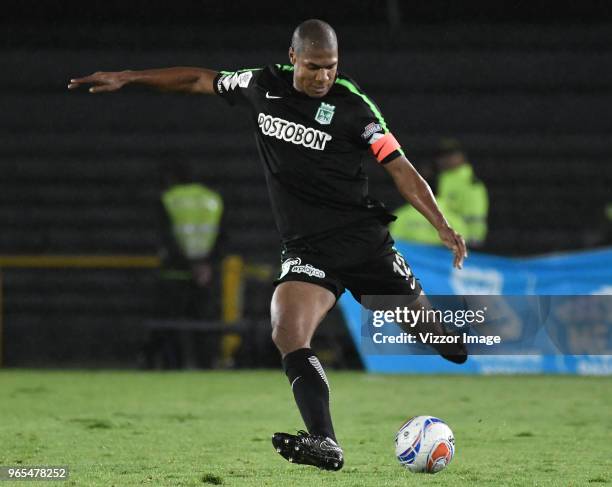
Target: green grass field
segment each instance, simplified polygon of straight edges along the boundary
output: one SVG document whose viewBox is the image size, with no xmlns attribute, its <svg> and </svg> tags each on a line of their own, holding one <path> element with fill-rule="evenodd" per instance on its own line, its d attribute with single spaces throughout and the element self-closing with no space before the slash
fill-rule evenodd
<svg viewBox="0 0 612 487">
<path fill-rule="evenodd" d="M 346 466 L 338 474 L 290 464 L 275 453 L 269 440 L 273 431 L 293 431 L 303 427 L 286 380 L 280 371 L 156 373 L 112 372 L 0 371 L 0 465 L 68 465 L 71 477 L 63 485 L 119 487 L 135 485 L 172 486 L 379 486 L 600 486 L 612 484 L 612 379 L 587 377 L 460 377 L 384 376 L 345 372 L 329 374 L 332 387 L 332 406 L 338 438 L 345 450 Z M 448 469 L 436 475 L 413 474 L 400 468 L 394 457 L 393 435 L 406 417 L 427 413 L 446 419 L 456 435 L 456 456 Z M 0 485 L 36 485 L 40 482 L 6 482 Z"/>
</svg>

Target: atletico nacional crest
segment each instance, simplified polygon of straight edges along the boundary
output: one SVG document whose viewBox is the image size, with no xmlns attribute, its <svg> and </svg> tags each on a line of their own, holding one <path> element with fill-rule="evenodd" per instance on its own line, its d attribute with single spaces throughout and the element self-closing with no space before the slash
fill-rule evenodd
<svg viewBox="0 0 612 487">
<path fill-rule="evenodd" d="M 315 116 L 315 120 L 319 123 L 324 125 L 328 125 L 331 123 L 334 113 L 335 109 L 335 105 L 327 104 L 322 102 L 317 111 Z"/>
</svg>

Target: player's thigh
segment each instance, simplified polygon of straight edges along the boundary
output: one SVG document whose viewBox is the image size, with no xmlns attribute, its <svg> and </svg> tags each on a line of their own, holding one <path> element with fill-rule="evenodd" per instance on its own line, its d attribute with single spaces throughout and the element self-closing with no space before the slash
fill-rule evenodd
<svg viewBox="0 0 612 487">
<path fill-rule="evenodd" d="M 330 309 L 334 306 L 336 299 L 335 295 L 329 289 L 313 283 L 301 281 L 284 281 L 277 286 L 273 295 L 271 305 L 271 320 L 276 334 L 291 335 L 302 338 L 310 339 L 319 324 Z"/>
</svg>

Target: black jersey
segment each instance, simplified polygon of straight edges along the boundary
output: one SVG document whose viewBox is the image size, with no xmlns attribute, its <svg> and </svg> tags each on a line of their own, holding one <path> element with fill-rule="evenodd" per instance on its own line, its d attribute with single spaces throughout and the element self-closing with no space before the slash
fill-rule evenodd
<svg viewBox="0 0 612 487">
<path fill-rule="evenodd" d="M 374 154 L 380 163 L 384 164 L 404 153 L 388 130 L 380 111 L 352 80 L 340 74 L 329 92 L 322 98 L 312 98 L 293 89 L 293 67 L 289 65 L 273 65 L 262 68 L 219 73 L 214 82 L 216 92 L 232 105 L 243 104 L 249 107 L 256 130 L 257 147 L 263 164 L 275 220 L 283 241 L 316 235 L 372 217 L 377 217 L 386 223 L 395 219 L 382 204 L 368 197 L 368 180 L 363 168 L 363 161 L 371 158 L 370 153 Z"/>
</svg>

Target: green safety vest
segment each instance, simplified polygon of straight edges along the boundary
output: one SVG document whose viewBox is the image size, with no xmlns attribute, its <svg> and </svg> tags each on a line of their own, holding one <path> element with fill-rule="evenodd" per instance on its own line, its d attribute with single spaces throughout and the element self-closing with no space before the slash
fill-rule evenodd
<svg viewBox="0 0 612 487">
<path fill-rule="evenodd" d="M 223 210 L 223 203 L 221 197 L 215 192 L 198 183 L 176 185 L 162 193 L 162 202 L 170 219 L 173 232 L 177 242 L 185 257 L 189 259 L 205 258 L 212 251 L 219 232 L 219 226 Z"/>
<path fill-rule="evenodd" d="M 483 183 L 474 176 L 472 166 L 466 163 L 452 169 L 444 171 L 439 175 L 436 199 L 451 213 L 460 216 L 465 224 L 465 233 L 461 232 L 467 242 L 477 243 L 485 240 L 487 232 L 487 217 L 489 205 L 487 190 Z"/>
</svg>

